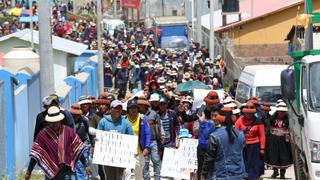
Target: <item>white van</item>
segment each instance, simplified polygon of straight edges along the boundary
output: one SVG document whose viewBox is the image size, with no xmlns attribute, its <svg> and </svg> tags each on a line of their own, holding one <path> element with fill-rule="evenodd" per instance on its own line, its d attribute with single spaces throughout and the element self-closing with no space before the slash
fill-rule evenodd
<svg viewBox="0 0 320 180">
<path fill-rule="evenodd" d="M 103 19 L 103 21 L 104 29 L 108 30 L 109 34 L 110 35 L 112 36 L 113 35 L 115 30 L 117 29 L 120 30 L 121 28 L 125 28 L 125 24 L 122 20 L 114 19 Z"/>
<path fill-rule="evenodd" d="M 281 88 L 280 75 L 282 71 L 287 68 L 287 65 L 251 65 L 245 67 L 242 72 L 239 78 L 238 87 L 237 87 L 235 100 L 239 103 L 243 104 L 251 97 L 255 97 L 259 98 L 261 103 L 269 103 L 273 106 L 275 105 L 277 100 L 281 98 Z"/>
</svg>

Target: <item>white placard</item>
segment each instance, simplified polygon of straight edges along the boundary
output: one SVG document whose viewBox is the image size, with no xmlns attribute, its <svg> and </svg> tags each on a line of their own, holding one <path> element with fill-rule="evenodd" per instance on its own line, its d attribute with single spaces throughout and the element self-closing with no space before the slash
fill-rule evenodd
<svg viewBox="0 0 320 180">
<path fill-rule="evenodd" d="M 177 157 L 179 153 L 177 149 L 166 148 L 165 147 L 163 160 L 161 168 L 161 176 L 166 177 L 170 177 L 182 179 L 190 179 L 190 173 L 194 171 L 193 169 L 185 168 L 181 168 L 182 164 L 183 164 L 182 159 Z"/>
<path fill-rule="evenodd" d="M 183 179 L 190 179 L 190 173 L 195 171 L 197 168 L 197 152 L 198 140 L 194 139 L 190 139 L 184 138 L 180 140 L 178 149 L 165 148 L 164 153 L 163 161 L 162 162 L 161 175 L 163 176 L 176 178 Z"/>
<path fill-rule="evenodd" d="M 220 99 L 220 103 L 223 103 L 224 95 L 224 90 L 212 90 L 198 89 L 194 89 L 194 99 L 192 109 L 195 110 L 199 107 L 204 103 L 204 99 L 210 91 L 215 91 L 217 92 Z"/>
<path fill-rule="evenodd" d="M 135 168 L 136 160 L 134 156 L 137 152 L 138 138 L 137 136 L 121 134 L 113 132 L 101 131 L 97 131 L 96 134 L 95 151 L 94 149 L 93 162 L 94 164 L 105 165 L 115 167 L 129 168 L 133 169 Z"/>
</svg>

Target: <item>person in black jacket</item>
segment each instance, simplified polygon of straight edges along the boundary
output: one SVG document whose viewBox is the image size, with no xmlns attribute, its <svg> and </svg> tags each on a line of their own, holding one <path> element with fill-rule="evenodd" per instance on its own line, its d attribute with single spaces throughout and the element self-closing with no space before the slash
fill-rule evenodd
<svg viewBox="0 0 320 180">
<path fill-rule="evenodd" d="M 45 122 L 45 117 L 47 114 L 48 109 L 53 106 L 59 107 L 59 97 L 55 94 L 53 94 L 49 96 L 45 96 L 42 100 L 42 104 L 44 109 L 44 111 L 43 111 L 37 115 L 35 128 L 34 133 L 34 141 L 41 130 L 49 125 L 49 124 L 46 120 Z M 74 122 L 71 115 L 69 111 L 65 110 L 61 110 L 61 112 L 66 118 L 63 119 L 61 123 L 72 128 L 74 128 Z"/>
</svg>

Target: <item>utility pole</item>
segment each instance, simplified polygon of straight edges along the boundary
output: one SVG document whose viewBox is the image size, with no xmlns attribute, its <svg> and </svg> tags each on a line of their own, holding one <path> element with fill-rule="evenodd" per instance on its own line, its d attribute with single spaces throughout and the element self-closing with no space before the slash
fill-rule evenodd
<svg viewBox="0 0 320 180">
<path fill-rule="evenodd" d="M 51 94 L 54 93 L 55 86 L 54 83 L 54 71 L 52 46 L 51 27 L 51 7 L 49 1 L 41 0 L 42 1 L 38 1 L 39 15 L 38 14 L 39 20 L 39 35 L 40 69 L 40 77 L 41 93 L 41 97 L 43 97 Z"/>
<path fill-rule="evenodd" d="M 146 12 L 145 10 L 146 15 L 145 18 L 146 16 L 145 22 L 145 26 L 146 28 L 150 28 L 150 0 L 147 0 L 145 1 L 146 5 L 145 3 L 146 7 Z"/>
<path fill-rule="evenodd" d="M 312 50 L 313 48 L 313 26 L 312 19 L 311 17 L 308 25 L 308 27 L 309 28 L 305 29 L 305 50 Z M 311 4 L 308 3 L 309 0 L 305 0 L 305 13 L 307 14 L 311 14 L 312 12 L 312 6 L 310 9 Z M 312 1 L 311 2 L 312 4 Z"/>
<path fill-rule="evenodd" d="M 191 4 L 192 14 L 192 38 L 195 39 L 195 11 L 194 0 L 191 0 Z"/>
<path fill-rule="evenodd" d="M 114 7 L 114 16 L 116 19 L 117 15 L 117 0 L 113 0 L 114 4 L 113 3 Z M 100 8 L 101 6 L 101 1 L 100 3 Z"/>
<path fill-rule="evenodd" d="M 215 45 L 214 28 L 214 0 L 210 0 L 210 36 L 209 43 L 210 41 L 209 47 L 210 57 L 211 61 L 213 61 L 215 56 L 215 49 L 214 51 Z"/>
<path fill-rule="evenodd" d="M 199 0 L 195 0 L 196 4 L 195 3 L 196 11 L 196 38 L 197 36 L 196 41 L 197 42 L 201 45 L 202 43 L 202 30 L 201 26 L 202 28 L 201 21 L 201 2 L 203 1 Z"/>
<path fill-rule="evenodd" d="M 97 21 L 96 25 L 97 29 L 97 37 L 98 55 L 98 75 L 99 93 L 105 92 L 104 91 L 104 75 L 103 73 L 104 69 L 103 56 L 102 52 L 101 31 L 101 18 L 102 14 L 101 9 L 101 0 L 97 0 Z M 114 0 L 115 2 L 117 1 L 115 0 Z"/>
<path fill-rule="evenodd" d="M 162 9 L 162 16 L 165 16 L 164 9 L 164 0 L 160 1 L 162 2 L 162 7 L 161 5 Z"/>
<path fill-rule="evenodd" d="M 33 1 L 31 0 L 29 0 L 29 7 L 30 11 L 29 9 L 30 13 L 30 23 L 31 37 L 31 47 L 33 51 L 34 49 L 34 44 L 33 40 L 34 42 L 33 33 L 33 6 L 32 5 Z"/>
</svg>

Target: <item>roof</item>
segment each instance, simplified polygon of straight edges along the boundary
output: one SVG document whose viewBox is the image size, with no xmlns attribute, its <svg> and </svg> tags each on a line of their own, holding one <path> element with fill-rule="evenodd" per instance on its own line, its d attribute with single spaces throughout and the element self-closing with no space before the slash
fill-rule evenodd
<svg viewBox="0 0 320 180">
<path fill-rule="evenodd" d="M 154 22 L 159 25 L 163 25 L 178 24 L 188 24 L 189 21 L 188 20 L 186 16 L 165 16 L 161 17 L 154 17 Z"/>
<path fill-rule="evenodd" d="M 243 18 L 244 17 L 250 15 L 248 18 L 244 18 L 243 20 L 221 27 L 215 29 L 215 31 L 221 31 L 233 27 L 242 25 L 260 18 L 268 16 L 282 11 L 295 6 L 303 3 L 303 0 L 267 0 L 269 1 L 261 0 L 255 0 L 254 3 L 253 13 L 251 15 L 251 0 L 243 0 L 240 4 L 240 10 Z"/>
<path fill-rule="evenodd" d="M 248 84 L 254 84 L 254 86 L 273 86 L 280 85 L 280 72 L 288 67 L 287 65 L 252 65 L 250 66 L 246 66 L 242 72 L 240 76 L 239 80 L 244 82 Z"/>
<path fill-rule="evenodd" d="M 52 43 L 53 49 L 69 53 L 70 54 L 77 55 L 77 56 L 82 54 L 88 47 L 87 45 L 69 40 L 67 40 L 67 39 L 55 36 L 52 36 Z M 17 38 L 26 41 L 30 42 L 32 41 L 31 37 L 31 33 L 30 29 L 24 29 L 20 31 L 18 31 L 16 32 L 0 38 L 0 42 L 5 41 L 11 38 Z M 39 44 L 39 32 L 35 30 L 33 30 L 33 41 L 35 44 Z"/>
</svg>

